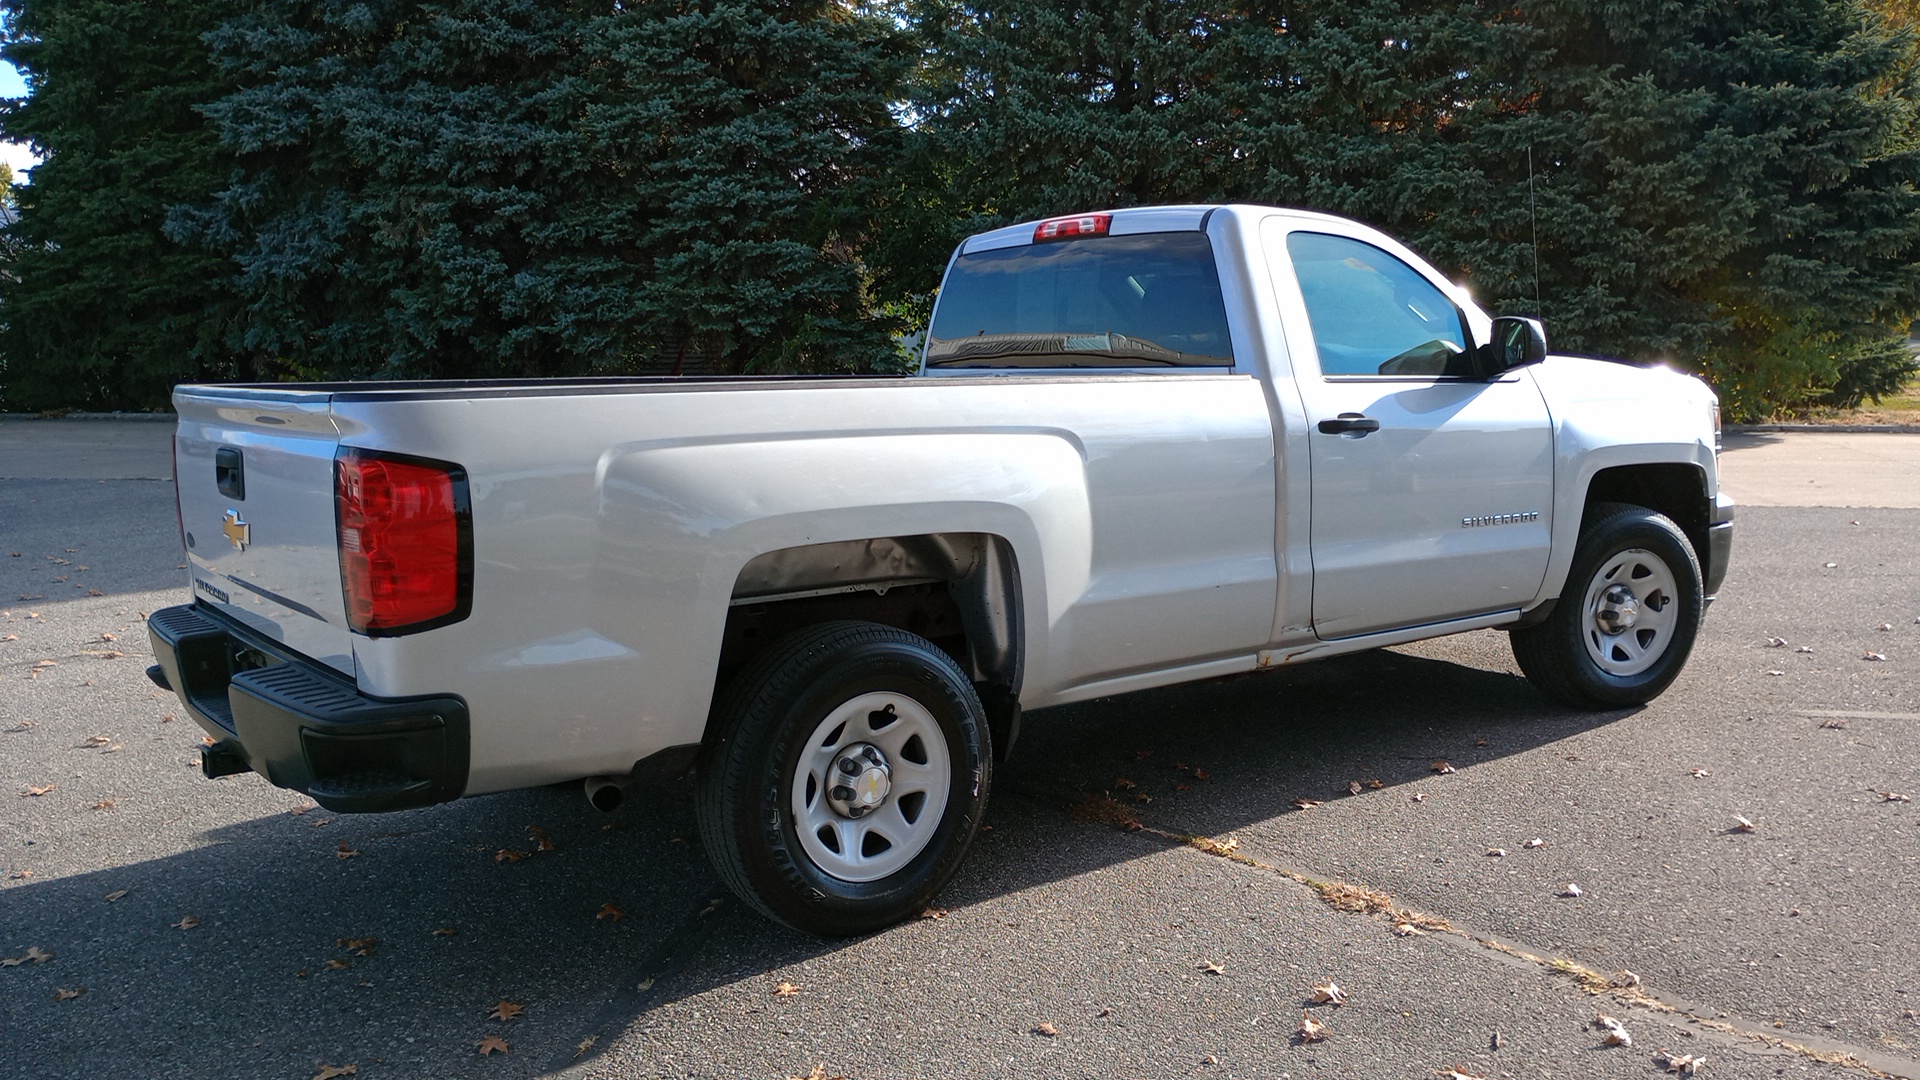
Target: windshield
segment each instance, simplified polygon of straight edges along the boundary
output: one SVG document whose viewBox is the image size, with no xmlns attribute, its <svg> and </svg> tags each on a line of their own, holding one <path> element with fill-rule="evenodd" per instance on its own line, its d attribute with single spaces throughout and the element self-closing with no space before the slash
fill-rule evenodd
<svg viewBox="0 0 1920 1080">
<path fill-rule="evenodd" d="M 979 252 L 958 257 L 942 287 L 926 353 L 928 367 L 1230 366 L 1233 361 L 1219 279 L 1209 239 L 1197 231 L 1082 238 Z"/>
</svg>

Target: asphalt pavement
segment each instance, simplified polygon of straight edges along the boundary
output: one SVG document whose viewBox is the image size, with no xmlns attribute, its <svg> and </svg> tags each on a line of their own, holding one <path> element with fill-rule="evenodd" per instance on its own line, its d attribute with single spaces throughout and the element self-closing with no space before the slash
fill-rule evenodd
<svg viewBox="0 0 1920 1080">
<path fill-rule="evenodd" d="M 768 925 L 728 897 L 698 849 L 687 782 L 637 792 L 612 816 L 592 811 L 576 787 L 539 788 L 393 815 L 335 816 L 254 776 L 201 779 L 198 729 L 146 681 L 145 612 L 186 600 L 162 423 L 0 420 L 0 656 L 0 962 L 0 1045 L 0 1077 L 878 1077 L 1659 1077 L 1658 1051 L 1706 1058 L 1701 1077 L 1920 1077 L 1920 802 L 1920 723 L 1920 436 L 1771 434 L 1730 438 L 1723 471 L 1741 506 L 1732 568 L 1682 680 L 1647 708 L 1581 715 L 1550 704 L 1519 678 L 1502 634 L 1490 632 L 1036 713 L 997 780 L 986 832 L 929 917 L 855 941 L 823 942 Z M 1632 1045 L 1610 1047 L 1591 1021 L 1603 1012 L 1623 1023 Z M 1312 1003 L 1313 987 L 1332 982 L 1346 1004 Z M 1323 1042 L 1299 1037 L 1305 1014 L 1328 1028 Z"/>
</svg>

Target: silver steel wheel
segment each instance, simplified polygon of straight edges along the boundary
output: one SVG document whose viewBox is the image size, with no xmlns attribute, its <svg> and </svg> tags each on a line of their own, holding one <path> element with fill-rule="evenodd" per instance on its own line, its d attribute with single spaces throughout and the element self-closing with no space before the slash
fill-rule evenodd
<svg viewBox="0 0 1920 1080">
<path fill-rule="evenodd" d="M 951 763 L 945 736 L 937 719 L 914 699 L 901 694 L 879 692 L 860 695 L 832 710 L 817 726 L 803 748 L 792 779 L 791 810 L 802 849 L 823 873 L 847 882 L 872 882 L 898 872 L 923 851 L 938 829 L 951 791 Z"/>
<path fill-rule="evenodd" d="M 1583 603 L 1582 635 L 1588 654 L 1603 673 L 1619 677 L 1635 676 L 1655 665 L 1673 644 L 1679 611 L 1676 577 L 1664 559 L 1646 549 L 1634 548 L 1617 553 L 1604 562 L 1589 582 Z"/>
</svg>

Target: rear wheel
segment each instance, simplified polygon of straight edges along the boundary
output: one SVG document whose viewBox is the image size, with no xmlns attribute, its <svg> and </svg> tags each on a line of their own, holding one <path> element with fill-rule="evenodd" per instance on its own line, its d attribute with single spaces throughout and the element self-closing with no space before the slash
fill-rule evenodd
<svg viewBox="0 0 1920 1080">
<path fill-rule="evenodd" d="M 1561 598 L 1546 622 L 1510 632 L 1514 654 L 1523 672 L 1543 692 L 1577 708 L 1604 709 L 1643 704 L 1662 693 L 1677 677 L 1689 655 L 1703 611 L 1701 571 L 1691 544 L 1673 520 L 1645 508 L 1623 504 L 1600 504 L 1590 509 Z"/>
<path fill-rule="evenodd" d="M 925 638 L 879 624 L 837 621 L 802 630 L 778 643 L 741 675 L 717 705 L 700 772 L 698 809 L 703 840 L 713 862 L 732 889 L 762 913 L 805 932 L 846 936 L 878 929 L 921 911 L 956 870 L 979 824 L 989 788 L 991 753 L 983 709 L 970 682 L 952 659 Z"/>
</svg>

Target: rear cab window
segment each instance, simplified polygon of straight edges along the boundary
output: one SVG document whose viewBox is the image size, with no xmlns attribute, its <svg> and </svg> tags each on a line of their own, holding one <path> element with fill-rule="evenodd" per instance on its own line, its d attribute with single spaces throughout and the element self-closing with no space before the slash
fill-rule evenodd
<svg viewBox="0 0 1920 1080">
<path fill-rule="evenodd" d="M 1201 231 L 1086 236 L 964 253 L 955 258 L 942 287 L 928 339 L 927 369 L 1226 368 L 1234 363 L 1219 273 L 1210 239 Z"/>
</svg>

